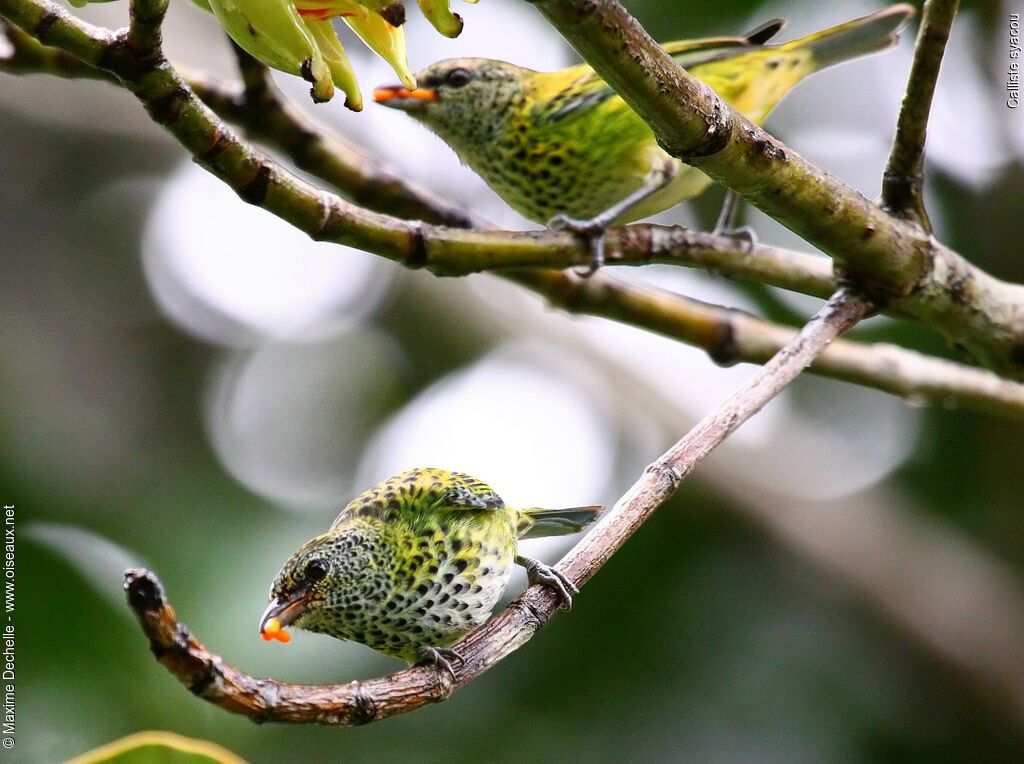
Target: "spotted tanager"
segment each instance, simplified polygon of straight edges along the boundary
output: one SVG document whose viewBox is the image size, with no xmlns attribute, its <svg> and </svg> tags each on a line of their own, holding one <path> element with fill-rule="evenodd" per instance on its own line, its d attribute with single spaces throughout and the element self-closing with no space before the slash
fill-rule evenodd
<svg viewBox="0 0 1024 764">
<path fill-rule="evenodd" d="M 436 133 L 513 208 L 532 221 L 581 233 L 594 245 L 592 268 L 601 264 L 605 228 L 656 214 L 704 191 L 713 182 L 703 173 L 670 156 L 658 144 L 652 130 L 587 64 L 552 72 L 539 72 L 502 61 L 479 58 L 442 60 L 417 74 L 415 90 L 399 85 L 377 88 L 376 102 L 404 111 Z M 760 124 L 787 92 L 808 75 L 832 65 L 889 48 L 914 11 L 910 5 L 900 4 L 780 45 L 765 44 L 785 25 L 783 19 L 772 20 L 742 37 L 723 37 L 667 43 L 663 48 L 688 72 L 711 87 L 730 105 L 754 123 Z"/>
<path fill-rule="evenodd" d="M 303 544 L 282 567 L 270 590 L 270 603 L 258 624 L 265 639 L 289 640 L 283 627 L 292 626 L 360 643 L 411 663 L 428 660 L 451 670 L 449 647 L 467 632 L 486 621 L 508 583 L 514 563 L 525 567 L 530 581 L 552 585 L 566 607 L 577 589 L 560 571 L 517 553 L 519 539 L 577 533 L 596 518 L 602 507 L 586 506 L 567 509 L 509 508 L 491 486 L 462 473 L 430 468 L 408 470 L 384 481 L 354 498 L 340 513 L 327 532 Z"/>
</svg>

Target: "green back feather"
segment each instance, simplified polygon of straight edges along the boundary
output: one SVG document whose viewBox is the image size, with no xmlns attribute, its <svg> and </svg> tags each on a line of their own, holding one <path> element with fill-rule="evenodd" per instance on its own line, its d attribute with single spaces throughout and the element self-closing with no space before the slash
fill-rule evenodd
<svg viewBox="0 0 1024 764">
<path fill-rule="evenodd" d="M 735 107 L 755 121 L 760 121 L 791 88 L 807 75 L 831 65 L 886 49 L 896 43 L 899 30 L 913 14 L 913 8 L 906 4 L 898 4 L 868 16 L 850 21 L 781 45 L 764 44 L 785 26 L 785 20 L 775 18 L 740 37 L 722 37 L 670 42 L 662 46 L 679 65 L 710 85 Z M 595 73 L 583 65 L 584 75 L 569 86 L 570 96 L 556 100 L 558 106 L 547 115 L 547 121 L 551 122 L 584 113 L 611 99 L 616 93 Z"/>
</svg>

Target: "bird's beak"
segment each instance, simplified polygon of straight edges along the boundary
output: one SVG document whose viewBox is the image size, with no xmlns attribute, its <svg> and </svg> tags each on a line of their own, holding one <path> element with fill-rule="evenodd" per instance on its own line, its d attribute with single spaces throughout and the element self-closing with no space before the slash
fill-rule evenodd
<svg viewBox="0 0 1024 764">
<path fill-rule="evenodd" d="M 436 90 L 428 88 L 417 88 L 412 90 L 399 85 L 379 87 L 374 90 L 374 100 L 378 103 L 393 108 L 405 111 L 411 111 L 422 108 L 428 103 L 437 100 L 438 95 Z"/>
<path fill-rule="evenodd" d="M 303 613 L 311 597 L 309 592 L 300 589 L 289 597 L 279 597 L 270 603 L 260 618 L 259 625 L 259 631 L 263 634 L 270 619 L 277 619 L 280 627 L 285 627 L 295 622 Z"/>
</svg>

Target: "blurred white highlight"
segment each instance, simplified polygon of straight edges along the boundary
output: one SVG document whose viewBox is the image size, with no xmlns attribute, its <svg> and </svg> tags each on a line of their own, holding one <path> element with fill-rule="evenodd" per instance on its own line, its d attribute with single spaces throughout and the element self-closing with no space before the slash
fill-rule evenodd
<svg viewBox="0 0 1024 764">
<path fill-rule="evenodd" d="M 344 333 L 327 342 L 315 344 L 270 343 L 253 352 L 236 354 L 216 369 L 210 385 L 206 419 L 212 445 L 228 472 L 251 490 L 290 507 L 312 511 L 345 503 L 353 490 L 363 488 L 350 481 L 365 439 L 379 415 L 391 406 L 390 398 L 403 365 L 402 356 L 390 337 L 379 332 L 355 331 Z"/>
<path fill-rule="evenodd" d="M 531 346 L 499 348 L 464 371 L 455 372 L 427 389 L 403 408 L 382 428 L 369 448 L 359 470 L 359 484 L 369 486 L 404 469 L 419 466 L 437 467 L 465 472 L 492 484 L 510 506 L 570 506 L 593 503 L 602 493 L 614 467 L 615 453 L 614 437 L 607 420 L 597 409 L 593 383 L 586 380 L 599 378 L 599 371 L 576 362 L 555 358 L 551 351 Z"/>
<path fill-rule="evenodd" d="M 148 220 L 143 242 L 145 273 L 158 304 L 175 322 L 198 336 L 219 344 L 238 347 L 253 345 L 263 336 L 313 339 L 329 335 L 376 308 L 393 272 L 382 259 L 357 250 L 313 241 L 283 221 L 258 208 L 242 203 L 226 185 L 192 163 L 183 163 L 164 188 Z"/>
</svg>

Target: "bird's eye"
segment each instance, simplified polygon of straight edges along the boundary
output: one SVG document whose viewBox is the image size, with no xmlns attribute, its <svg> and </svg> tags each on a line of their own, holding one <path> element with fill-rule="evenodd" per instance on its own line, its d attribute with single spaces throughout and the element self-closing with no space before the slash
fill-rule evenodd
<svg viewBox="0 0 1024 764">
<path fill-rule="evenodd" d="M 471 73 L 467 70 L 463 68 L 454 68 L 445 77 L 446 84 L 454 88 L 459 88 L 465 86 L 471 81 L 472 77 Z"/>
<path fill-rule="evenodd" d="M 314 559 L 307 564 L 305 569 L 304 576 L 307 581 L 313 583 L 317 582 L 323 579 L 328 574 L 329 565 L 325 560 L 319 559 Z"/>
</svg>

